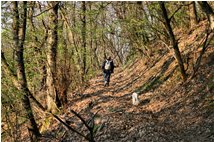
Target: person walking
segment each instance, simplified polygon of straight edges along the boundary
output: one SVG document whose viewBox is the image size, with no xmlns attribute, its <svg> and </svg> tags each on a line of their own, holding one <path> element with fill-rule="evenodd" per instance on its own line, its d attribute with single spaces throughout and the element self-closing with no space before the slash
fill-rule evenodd
<svg viewBox="0 0 214 142">
<path fill-rule="evenodd" d="M 110 56 L 103 62 L 102 66 L 102 70 L 104 75 L 104 86 L 109 86 L 110 78 L 111 74 L 114 73 L 114 66 L 115 68 L 113 61 Z"/>
</svg>

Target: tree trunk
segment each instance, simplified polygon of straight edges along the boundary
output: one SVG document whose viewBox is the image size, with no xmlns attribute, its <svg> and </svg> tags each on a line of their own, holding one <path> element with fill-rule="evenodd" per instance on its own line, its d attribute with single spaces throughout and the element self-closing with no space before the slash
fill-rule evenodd
<svg viewBox="0 0 214 142">
<path fill-rule="evenodd" d="M 172 44 L 174 51 L 175 56 L 180 68 L 183 80 L 186 81 L 187 77 L 187 75 L 185 71 L 181 55 L 179 50 L 177 41 L 176 40 L 172 29 L 170 23 L 170 19 L 168 18 L 167 11 L 165 7 L 164 2 L 159 2 L 159 4 L 161 8 L 163 17 L 165 21 L 165 25 L 169 33 L 170 40 Z"/>
<path fill-rule="evenodd" d="M 17 74 L 18 84 L 18 88 L 24 95 L 22 98 L 22 102 L 25 110 L 27 113 L 27 117 L 30 121 L 30 124 L 28 125 L 28 129 L 31 130 L 36 137 L 40 136 L 40 133 L 35 120 L 34 117 L 30 102 L 29 98 L 30 96 L 30 92 L 27 85 L 27 81 L 25 72 L 24 59 L 23 55 L 24 47 L 25 36 L 26 32 L 27 18 L 27 1 L 23 2 L 23 6 L 24 12 L 22 16 L 23 21 L 22 19 L 21 21 L 18 8 L 19 7 L 18 4 L 19 2 L 15 1 L 17 2 L 13 2 L 13 10 L 14 14 L 13 21 L 13 37 L 15 44 L 16 52 L 16 56 Z M 22 24 L 21 22 L 22 20 Z"/>
<path fill-rule="evenodd" d="M 205 12 L 210 24 L 210 27 L 213 31 L 214 29 L 214 13 L 212 7 L 205 1 L 202 1 L 198 2 L 201 7 L 203 12 Z"/>
<path fill-rule="evenodd" d="M 190 17 L 190 27 L 192 28 L 196 25 L 198 24 L 198 18 L 197 20 L 198 17 L 197 16 L 196 5 L 194 1 L 192 2 L 191 3 L 189 7 Z"/>
<path fill-rule="evenodd" d="M 82 1 L 82 13 L 83 11 L 82 20 L 82 49 L 83 47 L 82 54 L 82 81 L 84 81 L 84 77 L 86 73 L 86 2 L 84 1 Z"/>
<path fill-rule="evenodd" d="M 36 5 L 36 3 L 37 2 L 33 1 L 31 2 L 30 3 L 31 7 L 30 5 L 29 16 L 29 26 L 31 30 L 30 31 L 32 34 L 33 35 L 32 38 L 34 41 L 32 41 L 32 46 L 35 50 L 35 52 L 41 56 L 43 55 L 43 54 L 41 49 L 44 48 L 44 45 L 47 39 L 48 35 L 48 31 L 45 25 L 44 24 L 45 31 L 45 35 L 43 40 L 42 38 L 42 42 L 40 42 L 38 36 L 35 35 L 35 34 L 37 31 L 34 20 L 33 16 L 35 13 L 35 9 L 34 9 Z M 40 66 L 39 67 L 39 71 L 42 75 L 41 83 L 39 84 L 41 84 L 40 91 L 44 89 L 45 91 L 46 87 L 46 70 L 45 61 L 43 60 L 38 60 L 37 63 L 38 65 L 42 65 Z M 41 13 L 41 8 L 40 11 Z M 43 22 L 43 19 L 42 20 Z"/>
<path fill-rule="evenodd" d="M 208 30 L 207 33 L 205 40 L 203 44 L 202 50 L 200 52 L 199 56 L 196 61 L 196 62 L 193 67 L 193 71 L 191 77 L 192 79 L 196 74 L 196 73 L 198 70 L 200 66 L 202 60 L 202 56 L 203 56 L 210 43 L 213 39 L 214 38 L 214 34 L 211 34 L 210 40 L 209 37 L 210 32 Z"/>
<path fill-rule="evenodd" d="M 58 21 L 58 2 L 49 2 L 48 5 L 53 8 L 50 9 L 49 22 L 49 26 L 47 44 L 47 54 L 46 52 L 47 60 L 46 68 L 47 70 L 47 76 L 46 80 L 47 88 L 47 110 L 53 113 L 55 113 L 57 110 L 57 106 L 59 106 L 61 105 L 59 100 L 57 99 L 58 97 L 56 87 L 56 63 L 57 47 L 58 37 L 57 33 Z"/>
</svg>

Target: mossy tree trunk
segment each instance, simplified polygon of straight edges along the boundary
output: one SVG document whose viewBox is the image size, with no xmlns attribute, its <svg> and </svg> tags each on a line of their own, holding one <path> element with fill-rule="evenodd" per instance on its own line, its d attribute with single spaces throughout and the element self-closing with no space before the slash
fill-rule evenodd
<svg viewBox="0 0 214 142">
<path fill-rule="evenodd" d="M 56 85 L 56 62 L 58 38 L 57 32 L 58 24 L 58 2 L 48 2 L 48 6 L 51 7 L 52 7 L 49 12 L 48 38 L 47 41 L 47 51 L 46 53 L 47 61 L 46 65 L 47 73 L 46 83 L 47 87 L 47 108 L 49 112 L 55 113 L 57 110 L 57 106 L 60 107 L 61 105 L 57 92 Z"/>
</svg>

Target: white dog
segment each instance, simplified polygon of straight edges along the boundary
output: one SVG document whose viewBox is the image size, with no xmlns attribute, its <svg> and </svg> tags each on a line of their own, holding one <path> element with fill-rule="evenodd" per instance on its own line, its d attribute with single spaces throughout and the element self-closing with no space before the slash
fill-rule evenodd
<svg viewBox="0 0 214 142">
<path fill-rule="evenodd" d="M 140 102 L 138 98 L 138 94 L 134 92 L 132 95 L 132 99 L 133 105 L 138 105 Z"/>
</svg>

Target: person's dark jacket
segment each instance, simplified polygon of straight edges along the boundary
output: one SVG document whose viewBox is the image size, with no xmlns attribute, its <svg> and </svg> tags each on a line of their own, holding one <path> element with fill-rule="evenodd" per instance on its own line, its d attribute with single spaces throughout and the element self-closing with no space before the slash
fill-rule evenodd
<svg viewBox="0 0 214 142">
<path fill-rule="evenodd" d="M 114 60 L 110 60 L 110 70 L 105 70 L 105 65 L 107 61 L 108 60 L 105 60 L 102 65 L 102 71 L 105 73 L 114 73 L 114 66 L 115 68 L 113 61 Z"/>
</svg>

